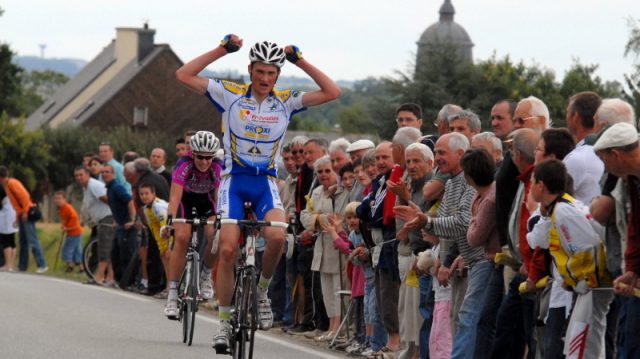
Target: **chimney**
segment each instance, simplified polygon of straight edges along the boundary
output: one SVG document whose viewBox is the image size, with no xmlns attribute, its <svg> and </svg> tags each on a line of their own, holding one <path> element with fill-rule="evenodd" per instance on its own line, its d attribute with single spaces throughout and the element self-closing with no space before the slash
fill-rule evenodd
<svg viewBox="0 0 640 359">
<path fill-rule="evenodd" d="M 148 28 L 148 24 L 145 23 L 144 28 L 134 28 L 124 27 L 116 28 L 117 32 L 116 43 L 116 57 L 118 61 L 128 62 L 135 59 L 137 62 L 141 62 L 154 48 L 154 40 L 155 30 Z"/>
</svg>

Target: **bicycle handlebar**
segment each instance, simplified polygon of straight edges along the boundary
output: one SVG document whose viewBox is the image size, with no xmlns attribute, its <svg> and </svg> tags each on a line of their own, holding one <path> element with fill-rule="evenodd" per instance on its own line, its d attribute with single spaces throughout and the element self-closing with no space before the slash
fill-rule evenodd
<svg viewBox="0 0 640 359">
<path fill-rule="evenodd" d="M 288 223 L 276 221 L 265 221 L 247 220 L 225 219 L 221 219 L 220 222 L 222 224 L 231 224 L 244 225 L 254 227 L 276 227 L 286 229 L 289 225 Z"/>
<path fill-rule="evenodd" d="M 217 222 L 214 220 L 203 220 L 199 218 L 188 219 L 182 218 L 174 218 L 176 219 L 172 219 L 172 223 L 192 224 L 199 225 L 213 225 Z"/>
</svg>

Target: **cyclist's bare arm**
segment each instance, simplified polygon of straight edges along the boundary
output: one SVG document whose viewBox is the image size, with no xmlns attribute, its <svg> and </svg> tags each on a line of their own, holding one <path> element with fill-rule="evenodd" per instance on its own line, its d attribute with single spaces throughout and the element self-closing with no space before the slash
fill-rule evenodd
<svg viewBox="0 0 640 359">
<path fill-rule="evenodd" d="M 317 106 L 336 99 L 340 96 L 341 90 L 335 82 L 320 70 L 307 61 L 305 58 L 301 58 L 293 64 L 297 66 L 313 79 L 314 81 L 321 89 L 305 93 L 302 99 L 302 102 L 305 107 L 312 106 Z M 284 48 L 285 53 L 291 54 L 294 50 L 292 44 Z"/>
<path fill-rule="evenodd" d="M 182 198 L 183 192 L 183 186 L 176 183 L 172 182 L 170 190 L 169 202 L 167 212 L 168 216 L 171 216 L 172 218 L 176 218 L 177 210 Z"/>
<path fill-rule="evenodd" d="M 228 52 L 224 47 L 219 46 L 205 53 L 186 63 L 176 71 L 176 77 L 178 81 L 193 90 L 201 94 L 205 93 L 207 89 L 209 79 L 197 75 L 212 63 L 227 54 Z M 229 41 L 239 47 L 242 47 L 242 40 L 236 35 L 231 35 Z"/>
</svg>

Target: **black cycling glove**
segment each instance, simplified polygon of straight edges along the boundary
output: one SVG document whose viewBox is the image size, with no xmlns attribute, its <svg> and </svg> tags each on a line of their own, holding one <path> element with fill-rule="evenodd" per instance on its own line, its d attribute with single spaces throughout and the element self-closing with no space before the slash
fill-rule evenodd
<svg viewBox="0 0 640 359">
<path fill-rule="evenodd" d="M 295 64 L 297 61 L 303 58 L 302 53 L 298 47 L 294 45 L 291 45 L 293 50 L 293 52 L 291 53 L 286 53 L 286 59 L 290 62 Z"/>
<path fill-rule="evenodd" d="M 224 36 L 225 37 L 221 40 L 220 44 L 227 52 L 228 53 L 232 53 L 238 51 L 241 47 L 235 44 L 230 41 L 231 37 L 232 34 L 228 34 Z"/>
</svg>

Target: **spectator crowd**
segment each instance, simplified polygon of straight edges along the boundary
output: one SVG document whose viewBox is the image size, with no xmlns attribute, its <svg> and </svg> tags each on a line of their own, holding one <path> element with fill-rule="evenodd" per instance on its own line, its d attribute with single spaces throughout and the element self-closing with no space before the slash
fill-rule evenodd
<svg viewBox="0 0 640 359">
<path fill-rule="evenodd" d="M 639 358 L 640 281 L 640 150 L 634 109 L 621 99 L 602 99 L 594 92 L 579 92 L 567 100 L 566 128 L 555 128 L 544 101 L 532 96 L 517 101 L 500 99 L 491 109 L 491 132 L 481 132 L 480 116 L 455 104 L 445 104 L 434 121 L 437 133 L 423 133 L 422 109 L 414 103 L 401 104 L 394 113 L 398 129 L 393 137 L 376 143 L 362 138 L 352 143 L 343 138 L 332 141 L 298 136 L 283 146 L 279 182 L 280 197 L 290 222 L 285 249 L 269 288 L 274 318 L 288 335 L 307 337 L 355 355 L 378 358 Z M 84 194 L 79 215 L 68 203 L 69 192 L 54 193 L 66 238 L 62 253 L 69 272 L 81 265 L 80 236 L 86 225 L 98 242 L 98 264 L 90 284 L 118 287 L 165 299 L 172 240 L 160 236 L 159 229 L 166 224 L 171 174 L 165 165 L 166 151 L 154 148 L 148 159 L 126 151 L 119 163 L 110 144 L 102 143 L 96 155 L 88 153 L 72 175 Z M 48 270 L 35 230 L 37 207 L 22 184 L 0 165 L 0 238 L 6 265 L 0 269 L 15 271 L 15 232 L 19 233 L 18 271 L 26 271 L 31 249 L 40 274 Z M 190 156 L 188 133 L 176 142 L 177 157 Z"/>
</svg>

